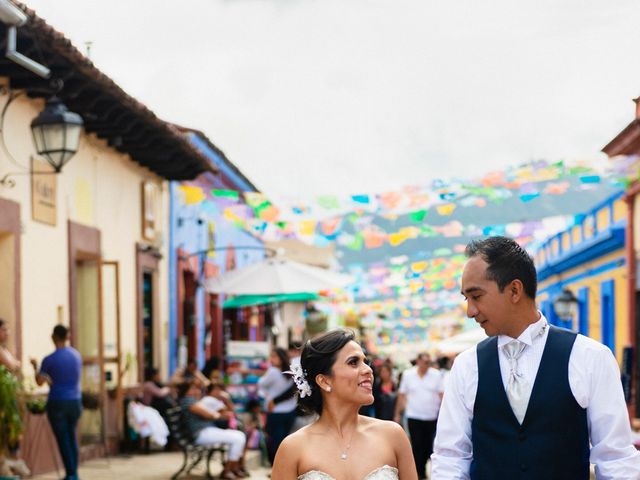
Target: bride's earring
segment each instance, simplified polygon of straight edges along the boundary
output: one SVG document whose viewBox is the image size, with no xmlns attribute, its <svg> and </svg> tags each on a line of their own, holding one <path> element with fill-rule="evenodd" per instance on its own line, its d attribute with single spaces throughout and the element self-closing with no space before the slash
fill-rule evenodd
<svg viewBox="0 0 640 480">
<path fill-rule="evenodd" d="M 326 388 L 327 393 L 328 392 L 331 392 L 331 387 L 330 386 Z"/>
</svg>

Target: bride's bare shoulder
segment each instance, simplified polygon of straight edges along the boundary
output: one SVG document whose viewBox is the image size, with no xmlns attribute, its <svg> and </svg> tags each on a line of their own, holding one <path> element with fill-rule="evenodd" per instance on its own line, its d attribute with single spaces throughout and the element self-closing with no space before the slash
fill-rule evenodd
<svg viewBox="0 0 640 480">
<path fill-rule="evenodd" d="M 308 432 L 305 431 L 306 427 L 287 436 L 280 445 L 277 451 L 273 465 L 272 476 L 273 479 L 285 479 L 290 480 L 297 479 L 301 463 L 304 463 L 304 459 L 306 450 L 305 445 L 307 444 Z"/>
<path fill-rule="evenodd" d="M 361 417 L 360 421 L 363 426 L 369 431 L 373 434 L 377 435 L 381 435 L 394 437 L 397 435 L 404 435 L 404 431 L 401 426 L 397 423 L 392 421 L 382 420 L 374 418 L 368 417 Z"/>
<path fill-rule="evenodd" d="M 309 443 L 313 439 L 318 436 L 313 427 L 313 425 L 308 425 L 287 436 L 282 443 L 280 448 L 284 448 L 291 453 L 296 451 Z"/>
</svg>

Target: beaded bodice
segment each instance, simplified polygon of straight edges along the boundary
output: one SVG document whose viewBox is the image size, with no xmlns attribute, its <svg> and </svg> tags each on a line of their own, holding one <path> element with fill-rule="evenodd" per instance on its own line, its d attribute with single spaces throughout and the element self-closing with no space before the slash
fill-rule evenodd
<svg viewBox="0 0 640 480">
<path fill-rule="evenodd" d="M 385 465 L 369 473 L 363 480 L 399 480 L 398 470 L 392 466 Z M 337 480 L 324 472 L 313 470 L 306 473 L 298 477 L 298 480 Z"/>
</svg>

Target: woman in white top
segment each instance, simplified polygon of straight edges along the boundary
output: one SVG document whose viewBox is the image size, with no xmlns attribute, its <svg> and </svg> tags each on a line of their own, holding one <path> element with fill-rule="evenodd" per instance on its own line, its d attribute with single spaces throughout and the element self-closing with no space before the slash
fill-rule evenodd
<svg viewBox="0 0 640 480">
<path fill-rule="evenodd" d="M 4 366 L 8 371 L 17 375 L 20 373 L 20 369 L 21 365 L 20 361 L 16 359 L 6 346 L 9 336 L 9 332 L 8 327 L 6 323 L 3 319 L 0 319 L 0 365 Z"/>
<path fill-rule="evenodd" d="M 276 452 L 284 438 L 289 434 L 296 418 L 297 398 L 293 397 L 275 405 L 267 414 L 265 429 L 267 436 L 267 446 L 269 461 L 273 464 Z M 287 351 L 281 348 L 276 348 L 271 352 L 270 359 L 271 365 L 259 380 L 258 385 L 261 392 L 265 399 L 265 410 L 271 404 L 271 400 L 288 390 L 293 384 L 291 377 L 283 373 L 289 370 L 290 363 Z"/>
<path fill-rule="evenodd" d="M 273 480 L 417 480 L 417 475 L 408 438 L 400 426 L 393 422 L 358 415 L 361 406 L 373 404 L 373 373 L 359 344 L 355 342 L 353 332 L 346 330 L 334 330 L 307 342 L 303 348 L 300 367 L 294 369 L 294 379 L 299 391 L 299 404 L 304 409 L 319 414 L 319 420 L 286 437 L 277 454 L 272 473 Z"/>
</svg>

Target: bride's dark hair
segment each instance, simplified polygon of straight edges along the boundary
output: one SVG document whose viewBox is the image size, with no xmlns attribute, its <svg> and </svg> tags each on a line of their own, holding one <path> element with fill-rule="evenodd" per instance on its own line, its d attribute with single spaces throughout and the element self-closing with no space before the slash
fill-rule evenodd
<svg viewBox="0 0 640 480">
<path fill-rule="evenodd" d="M 299 398 L 298 402 L 300 407 L 307 413 L 314 413 L 321 414 L 323 406 L 322 395 L 320 389 L 315 380 L 316 376 L 320 374 L 326 375 L 330 375 L 338 353 L 346 344 L 355 339 L 354 331 L 341 329 L 336 329 L 322 335 L 306 342 L 301 353 L 301 367 L 305 373 L 305 377 L 311 389 L 311 395 Z"/>
</svg>

